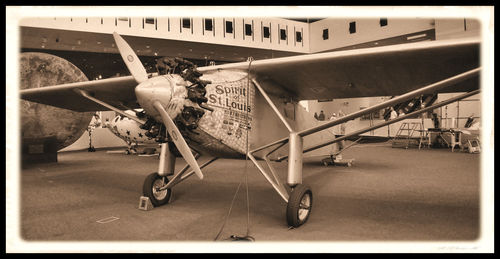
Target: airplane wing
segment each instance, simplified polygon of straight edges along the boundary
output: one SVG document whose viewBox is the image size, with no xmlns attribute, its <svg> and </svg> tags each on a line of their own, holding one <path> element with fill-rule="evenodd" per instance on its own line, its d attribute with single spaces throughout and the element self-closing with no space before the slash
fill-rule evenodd
<svg viewBox="0 0 500 259">
<path fill-rule="evenodd" d="M 306 100 L 399 95 L 476 68 L 480 66 L 480 42 L 477 38 L 456 40 L 430 41 L 387 46 L 322 53 L 264 60 L 253 61 L 249 67 L 248 62 L 235 63 L 216 66 L 197 68 L 202 73 L 214 70 L 228 69 L 249 70 L 266 91 L 273 92 L 276 85 L 280 86 L 292 97 L 297 100 Z M 464 92 L 479 88 L 479 77 L 474 77 L 453 87 L 445 88 L 440 92 Z"/>
<path fill-rule="evenodd" d="M 86 91 L 98 99 L 119 108 L 125 106 L 132 109 L 141 107 L 137 104 L 134 88 L 138 85 L 133 76 L 123 76 L 125 77 L 108 78 L 108 79 L 88 81 L 64 84 L 60 85 L 35 88 L 26 89 L 20 91 L 21 98 L 26 100 L 72 110 L 81 112 L 90 111 L 104 111 L 109 109 L 78 94 L 75 90 L 82 90 Z"/>
<path fill-rule="evenodd" d="M 341 51 L 253 61 L 249 66 L 249 62 L 243 62 L 197 68 L 200 72 L 205 73 L 222 69 L 229 70 L 250 70 L 266 91 L 273 92 L 277 86 L 283 88 L 294 100 L 306 100 L 399 95 L 472 69 L 479 67 L 480 40 L 468 40 L 432 41 Z M 75 93 L 74 89 L 85 90 L 95 98 L 119 108 L 121 103 L 132 109 L 139 108 L 137 104 L 134 89 L 137 84 L 132 76 L 126 76 L 101 80 L 66 84 L 25 90 L 20 92 L 22 99 L 51 105 L 77 111 L 87 111 L 108 110 L 108 108 L 95 103 Z M 468 91 L 479 88 L 479 78 L 475 77 L 442 91 L 457 92 Z"/>
</svg>

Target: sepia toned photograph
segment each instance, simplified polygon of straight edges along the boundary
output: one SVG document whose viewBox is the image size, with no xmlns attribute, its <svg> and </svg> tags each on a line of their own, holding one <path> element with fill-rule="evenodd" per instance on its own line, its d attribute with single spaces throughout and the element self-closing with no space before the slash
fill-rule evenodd
<svg viewBox="0 0 500 259">
<path fill-rule="evenodd" d="M 493 6 L 484 6 L 162 6 L 7 6 L 6 128 L 6 253 L 141 253 L 145 252 L 166 253 L 493 253 L 493 156 L 494 152 L 493 69 Z"/>
</svg>

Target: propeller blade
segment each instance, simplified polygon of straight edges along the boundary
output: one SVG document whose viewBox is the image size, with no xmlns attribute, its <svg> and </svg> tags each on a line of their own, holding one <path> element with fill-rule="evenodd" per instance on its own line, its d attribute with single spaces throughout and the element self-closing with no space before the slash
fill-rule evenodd
<svg viewBox="0 0 500 259">
<path fill-rule="evenodd" d="M 183 137 L 173 121 L 168 114 L 161 104 L 157 100 L 153 105 L 160 114 L 165 125 L 175 145 L 188 165 L 191 167 L 200 179 L 203 179 L 203 175 L 199 166 L 189 147 L 185 141 Z"/>
<path fill-rule="evenodd" d="M 136 54 L 124 39 L 117 33 L 113 31 L 113 36 L 120 53 L 128 69 L 138 84 L 139 83 L 146 81 L 148 78 L 147 72 Z"/>
</svg>

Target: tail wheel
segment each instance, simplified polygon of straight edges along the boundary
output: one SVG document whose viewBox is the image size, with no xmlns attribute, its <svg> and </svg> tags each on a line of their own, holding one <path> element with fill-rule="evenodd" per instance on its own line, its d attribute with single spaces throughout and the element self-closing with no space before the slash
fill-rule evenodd
<svg viewBox="0 0 500 259">
<path fill-rule="evenodd" d="M 158 190 L 169 182 L 167 176 L 161 176 L 157 173 L 153 173 L 148 175 L 145 180 L 143 186 L 143 195 L 149 198 L 152 204 L 156 207 L 166 204 L 169 202 L 171 195 L 172 189 Z"/>
<path fill-rule="evenodd" d="M 308 219 L 311 211 L 313 199 L 312 192 L 309 186 L 300 184 L 299 183 L 292 191 L 288 201 L 287 210 L 287 221 L 288 225 L 294 227 L 298 227 L 306 222 Z"/>
</svg>

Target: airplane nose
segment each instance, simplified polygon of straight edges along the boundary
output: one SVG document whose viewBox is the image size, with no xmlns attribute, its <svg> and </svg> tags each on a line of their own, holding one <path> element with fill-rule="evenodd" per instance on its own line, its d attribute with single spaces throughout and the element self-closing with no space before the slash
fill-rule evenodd
<svg viewBox="0 0 500 259">
<path fill-rule="evenodd" d="M 173 91 L 170 81 L 167 80 L 161 77 L 155 77 L 143 82 L 136 86 L 135 91 L 136 96 L 137 100 L 141 107 L 145 110 L 148 115 L 155 117 L 161 118 L 159 113 L 153 105 L 157 100 L 166 108 L 172 99 Z"/>
</svg>

